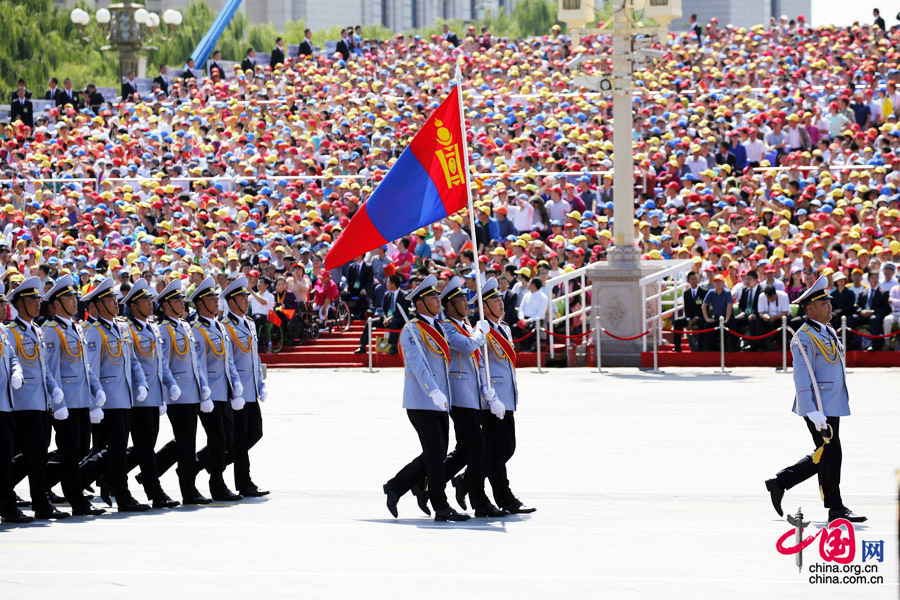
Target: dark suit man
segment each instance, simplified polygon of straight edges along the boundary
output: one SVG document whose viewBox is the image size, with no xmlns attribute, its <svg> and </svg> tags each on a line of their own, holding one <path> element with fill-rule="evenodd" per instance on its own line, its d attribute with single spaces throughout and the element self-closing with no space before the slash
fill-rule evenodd
<svg viewBox="0 0 900 600">
<path fill-rule="evenodd" d="M 134 72 L 129 72 L 125 81 L 123 81 L 121 88 L 121 97 L 123 101 L 128 102 L 133 101 L 134 96 L 137 92 L 136 82 L 134 80 Z"/>
<path fill-rule="evenodd" d="M 270 55 L 270 67 L 274 70 L 278 64 L 282 64 L 283 66 L 285 59 L 284 44 L 283 39 L 279 37 L 276 40 L 276 46 L 272 51 Z"/>
<path fill-rule="evenodd" d="M 211 78 L 214 71 L 218 70 L 220 79 L 225 79 L 226 75 L 224 69 L 219 63 L 221 59 L 221 52 L 217 50 L 212 53 L 212 59 L 208 66 L 208 71 Z"/>
<path fill-rule="evenodd" d="M 105 101 L 100 93 L 96 91 L 96 87 L 92 82 L 86 86 L 84 93 L 84 99 L 85 105 L 89 107 L 92 111 L 96 113 Z"/>
<path fill-rule="evenodd" d="M 67 77 L 64 81 L 63 88 L 60 93 L 62 100 L 62 105 L 69 105 L 76 109 L 80 108 L 81 102 L 81 94 L 72 88 L 72 81 Z"/>
<path fill-rule="evenodd" d="M 20 78 L 17 82 L 17 88 L 12 94 L 10 99 L 10 103 L 16 100 L 18 96 L 18 89 L 25 89 L 25 99 L 32 99 L 32 92 L 26 88 L 25 80 Z"/>
<path fill-rule="evenodd" d="M 194 59 L 189 58 L 186 64 L 186 68 L 182 72 L 180 78 L 186 82 L 190 79 L 197 79 L 197 77 L 193 71 L 195 67 Z"/>
<path fill-rule="evenodd" d="M 341 39 L 337 43 L 336 52 L 340 53 L 344 61 L 348 61 L 350 54 L 350 50 L 351 40 L 348 34 L 346 29 L 342 29 L 341 34 Z"/>
<path fill-rule="evenodd" d="M 50 100 L 54 101 L 56 107 L 62 106 L 65 102 L 65 98 L 58 86 L 58 80 L 54 77 L 49 79 L 48 90 L 45 91 L 44 98 L 46 100 Z"/>
<path fill-rule="evenodd" d="M 34 112 L 32 102 L 27 97 L 25 88 L 18 88 L 16 96 L 11 103 L 9 115 L 11 122 L 20 121 L 28 127 L 33 129 L 34 124 L 33 113 Z"/>
<path fill-rule="evenodd" d="M 168 96 L 169 90 L 169 81 L 166 64 L 160 67 L 159 75 L 152 81 L 157 84 L 158 84 L 160 89 Z"/>
<path fill-rule="evenodd" d="M 371 265 L 365 262 L 364 257 L 360 256 L 357 261 L 349 265 L 346 277 L 346 288 L 345 293 L 348 298 L 359 298 L 354 306 L 353 311 L 357 317 L 361 318 L 368 309 L 370 300 L 373 294 L 374 286 L 373 270 Z"/>
<path fill-rule="evenodd" d="M 698 285 L 700 276 L 695 272 L 689 272 L 687 278 L 689 286 L 683 293 L 683 304 L 684 316 L 674 320 L 674 329 L 679 330 L 696 329 L 699 324 L 703 322 L 703 317 L 701 307 L 706 294 L 707 290 Z M 699 348 L 699 338 L 695 335 L 689 335 L 688 340 L 690 349 L 696 352 Z M 676 352 L 681 352 L 682 333 L 673 333 L 673 341 Z"/>
<path fill-rule="evenodd" d="M 758 282 L 758 273 L 752 270 L 747 273 L 745 280 L 745 286 L 741 292 L 736 314 L 733 320 L 735 328 L 741 330 L 745 328 L 750 336 L 760 335 L 761 326 L 762 322 L 758 314 L 759 297 L 764 293 Z M 760 347 L 758 340 L 748 340 L 746 350 L 755 351 Z"/>
<path fill-rule="evenodd" d="M 254 71 L 256 64 L 255 55 L 255 51 L 253 48 L 249 48 L 245 57 L 241 63 L 241 68 L 243 72 L 250 71 Z"/>
<path fill-rule="evenodd" d="M 399 287 L 401 283 L 401 277 L 395 274 L 388 277 L 386 285 L 387 289 L 384 295 L 379 312 L 381 314 L 372 320 L 372 329 L 386 327 L 387 329 L 400 331 L 405 323 L 397 307 L 401 305 Z M 369 343 L 368 329 L 364 328 L 360 341 L 360 345 L 355 354 L 365 354 Z M 399 333 L 390 333 L 388 339 L 390 347 L 389 355 L 398 353 Z"/>
<path fill-rule="evenodd" d="M 458 47 L 460 45 L 460 41 L 456 33 L 450 30 L 449 26 L 445 24 L 443 27 L 443 38 L 454 45 L 454 47 Z"/>
<path fill-rule="evenodd" d="M 883 330 L 883 323 L 884 317 L 891 313 L 889 301 L 889 292 L 879 289 L 879 276 L 877 272 L 868 274 L 869 289 L 860 293 L 857 303 L 857 311 L 852 320 L 853 325 L 849 325 L 852 329 L 859 325 L 869 324 L 871 335 L 881 335 Z M 870 351 L 878 351 L 883 348 L 884 340 L 876 338 L 871 341 Z"/>
<path fill-rule="evenodd" d="M 304 39 L 299 46 L 298 52 L 298 56 L 313 56 L 313 47 L 311 39 L 311 30 L 307 28 L 304 33 Z"/>
</svg>

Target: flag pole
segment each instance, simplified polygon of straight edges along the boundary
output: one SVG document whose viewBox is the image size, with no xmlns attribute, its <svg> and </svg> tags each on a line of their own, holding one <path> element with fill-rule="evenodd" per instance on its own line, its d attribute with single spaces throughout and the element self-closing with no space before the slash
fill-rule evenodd
<svg viewBox="0 0 900 600">
<path fill-rule="evenodd" d="M 456 91 L 459 103 L 460 125 L 462 137 L 464 170 L 467 196 L 469 221 L 473 245 L 474 261 L 476 278 L 478 311 L 480 320 L 485 321 L 482 288 L 482 280 L 480 271 L 479 252 L 476 236 L 476 226 L 470 180 L 468 157 L 468 144 L 467 140 L 464 107 L 462 95 L 462 73 L 457 59 L 455 78 L 456 78 Z M 489 361 L 485 355 L 484 363 L 487 380 L 486 387 L 491 388 Z M 487 344 L 487 335 L 485 343 Z"/>
</svg>

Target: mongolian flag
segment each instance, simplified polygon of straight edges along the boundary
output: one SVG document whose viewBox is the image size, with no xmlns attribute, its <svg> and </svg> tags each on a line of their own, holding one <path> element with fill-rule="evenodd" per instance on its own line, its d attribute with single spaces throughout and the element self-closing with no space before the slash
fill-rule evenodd
<svg viewBox="0 0 900 600">
<path fill-rule="evenodd" d="M 325 268 L 329 270 L 340 266 L 360 255 L 455 213 L 467 205 L 468 185 L 465 169 L 466 140 L 463 134 L 460 110 L 462 103 L 458 84 L 426 122 L 369 198 L 357 212 L 326 256 Z"/>
</svg>

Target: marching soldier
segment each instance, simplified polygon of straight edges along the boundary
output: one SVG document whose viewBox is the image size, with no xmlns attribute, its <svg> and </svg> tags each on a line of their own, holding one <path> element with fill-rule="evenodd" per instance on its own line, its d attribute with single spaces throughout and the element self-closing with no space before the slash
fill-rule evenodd
<svg viewBox="0 0 900 600">
<path fill-rule="evenodd" d="M 179 506 L 180 502 L 173 500 L 163 490 L 160 484 L 155 449 L 158 437 L 160 416 L 167 413 L 167 401 L 177 401 L 181 392 L 169 367 L 168 357 L 163 353 L 163 339 L 157 325 L 150 321 L 155 295 L 150 289 L 146 279 L 140 278 L 124 298 L 124 303 L 130 310 L 129 331 L 137 359 L 143 370 L 148 386 L 147 396 L 141 404 L 132 408 L 132 422 L 131 433 L 134 446 L 129 458 L 129 471 L 139 464 L 141 472 L 139 480 L 154 508 L 173 508 Z"/>
<path fill-rule="evenodd" d="M 17 314 L 9 328 L 17 359 L 22 371 L 23 385 L 16 386 L 15 373 L 11 376 L 12 392 L 12 407 L 16 428 L 15 434 L 22 440 L 23 458 L 26 462 L 33 508 L 35 518 L 39 520 L 68 518 L 71 514 L 57 510 L 50 502 L 47 495 L 46 467 L 51 428 L 50 411 L 55 420 L 65 420 L 68 416 L 68 411 L 64 403 L 64 394 L 47 366 L 41 331 L 32 322 L 40 313 L 39 277 L 29 277 L 8 294 Z"/>
<path fill-rule="evenodd" d="M 175 279 L 166 286 L 155 301 L 162 314 L 160 325 L 163 341 L 164 355 L 168 358 L 169 366 L 181 393 L 175 401 L 170 398 L 167 410 L 175 438 L 175 453 L 178 465 L 177 470 L 184 505 L 204 505 L 212 502 L 196 489 L 196 438 L 199 412 L 210 413 L 214 407 L 207 382 L 205 365 L 199 364 L 196 344 L 189 326 L 182 318 L 185 312 L 185 301 L 181 289 L 181 279 Z M 171 466 L 171 452 L 161 452 L 157 460 L 161 475 Z"/>
<path fill-rule="evenodd" d="M 147 383 L 142 369 L 135 355 L 131 337 L 126 324 L 116 319 L 119 310 L 112 278 L 106 278 L 93 290 L 84 296 L 84 301 L 92 306 L 91 312 L 97 318 L 86 328 L 87 356 L 88 362 L 96 371 L 106 399 L 102 426 L 94 431 L 99 438 L 96 445 L 106 451 L 97 453 L 84 465 L 82 478 L 85 483 L 93 480 L 106 467 L 106 477 L 119 512 L 140 512 L 148 510 L 151 506 L 137 502 L 128 489 L 127 449 L 132 415 L 132 406 L 139 406 L 147 397 Z M 109 497 L 105 495 L 104 500 L 111 505 Z M 101 483 L 101 496 L 105 486 Z"/>
<path fill-rule="evenodd" d="M 503 299 L 498 289 L 498 281 L 492 277 L 483 285 L 482 292 L 485 314 L 491 326 L 486 338 L 484 362 L 479 365 L 482 377 L 483 420 L 486 442 L 487 473 L 497 505 L 512 514 L 533 513 L 535 508 L 526 506 L 511 492 L 506 465 L 516 450 L 515 422 L 514 415 L 517 408 L 518 394 L 516 379 L 516 356 L 509 327 L 502 320 L 504 313 Z M 495 402 L 499 399 L 506 412 L 494 411 Z M 490 366 L 490 382 L 486 376 L 485 365 L 488 361 Z"/>
<path fill-rule="evenodd" d="M 0 384 L 0 522 L 22 524 L 33 522 L 33 517 L 25 515 L 18 507 L 15 493 L 12 464 L 14 451 L 14 429 L 12 397 L 13 390 L 21 387 L 23 383 L 23 374 L 6 324 L 0 324 Z M 0 282 L 0 311 L 6 312 L 7 301 L 4 295 L 5 287 Z"/>
<path fill-rule="evenodd" d="M 400 347 L 404 359 L 406 376 L 403 397 L 403 405 L 422 445 L 422 453 L 405 466 L 383 486 L 389 511 L 396 518 L 399 498 L 427 476 L 428 480 L 428 492 L 435 515 L 435 521 L 467 521 L 470 515 L 456 512 L 449 504 L 445 492 L 444 461 L 447 455 L 449 430 L 449 397 L 451 393 L 449 367 L 450 350 L 437 318 L 441 309 L 436 276 L 430 275 L 407 296 L 416 308 L 417 316 L 403 327 L 400 336 Z"/>
<path fill-rule="evenodd" d="M 262 421 L 260 403 L 267 399 L 268 393 L 263 379 L 255 329 L 253 320 L 247 316 L 249 309 L 249 292 L 247 279 L 242 276 L 237 278 L 222 291 L 219 297 L 220 302 L 225 302 L 227 307 L 226 316 L 222 322 L 228 332 L 232 348 L 235 367 L 240 378 L 242 395 L 245 404 L 242 410 L 234 410 L 234 464 L 235 484 L 238 491 L 243 497 L 259 497 L 269 494 L 268 490 L 261 489 L 251 480 L 250 471 L 249 450 L 262 438 Z"/>
<path fill-rule="evenodd" d="M 444 474 L 453 484 L 456 489 L 457 500 L 462 508 L 466 508 L 465 497 L 468 492 L 476 517 L 502 517 L 510 513 L 494 506 L 485 495 L 485 445 L 482 425 L 481 388 L 479 368 L 486 334 L 490 327 L 487 321 L 479 321 L 474 331 L 468 322 L 469 305 L 459 277 L 453 276 L 440 296 L 446 318 L 442 324 L 450 351 L 449 363 L 451 400 L 450 416 L 453 421 L 457 445 L 444 462 Z M 495 400 L 490 406 L 494 415 L 502 419 L 504 410 L 502 402 Z M 453 477 L 466 465 L 466 472 L 461 476 Z"/>
<path fill-rule="evenodd" d="M 95 516 L 104 514 L 105 510 L 93 507 L 90 501 L 84 495 L 79 466 L 90 450 L 91 424 L 99 424 L 103 418 L 103 406 L 107 399 L 97 376 L 88 363 L 85 351 L 86 342 L 80 325 L 73 320 L 78 302 L 74 279 L 69 275 L 63 275 L 42 298 L 47 307 L 50 318 L 42 327 L 45 348 L 46 364 L 64 393 L 64 402 L 68 412 L 68 419 L 54 421 L 60 464 L 59 476 L 65 496 L 75 516 Z M 48 483 L 51 487 L 56 481 L 56 477 L 48 477 Z"/>
<path fill-rule="evenodd" d="M 781 504 L 785 491 L 814 476 L 818 476 L 820 490 L 830 521 L 842 518 L 852 522 L 865 522 L 867 518 L 854 513 L 843 505 L 840 489 L 842 453 L 840 435 L 840 418 L 850 415 L 848 390 L 846 384 L 844 350 L 830 324 L 832 310 L 827 279 L 822 275 L 814 285 L 795 301 L 807 321 L 800 327 L 791 344 L 795 393 L 793 412 L 803 418 L 815 444 L 816 451 L 800 459 L 797 463 L 778 472 L 776 477 L 765 482 L 775 509 L 779 515 L 783 515 Z"/>
<path fill-rule="evenodd" d="M 244 409 L 243 386 L 235 365 L 231 349 L 231 341 L 223 325 L 216 320 L 218 301 L 213 277 L 207 277 L 196 288 L 188 300 L 196 306 L 197 317 L 193 325 L 193 334 L 197 343 L 199 364 L 207 370 L 207 380 L 214 406 L 212 412 L 200 414 L 200 419 L 207 436 L 207 446 L 198 453 L 198 468 L 206 468 L 210 475 L 210 494 L 215 501 L 240 501 L 243 497 L 228 489 L 223 476 L 226 464 L 226 454 L 233 447 L 234 425 L 233 410 L 240 411 Z"/>
</svg>

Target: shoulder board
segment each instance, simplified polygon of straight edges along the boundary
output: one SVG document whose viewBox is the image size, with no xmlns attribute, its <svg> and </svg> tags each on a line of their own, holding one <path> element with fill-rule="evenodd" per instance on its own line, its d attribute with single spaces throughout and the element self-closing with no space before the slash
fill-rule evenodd
<svg viewBox="0 0 900 600">
<path fill-rule="evenodd" d="M 56 320 L 49 320 L 44 323 L 45 328 L 46 327 L 56 327 L 60 325 Z"/>
</svg>

